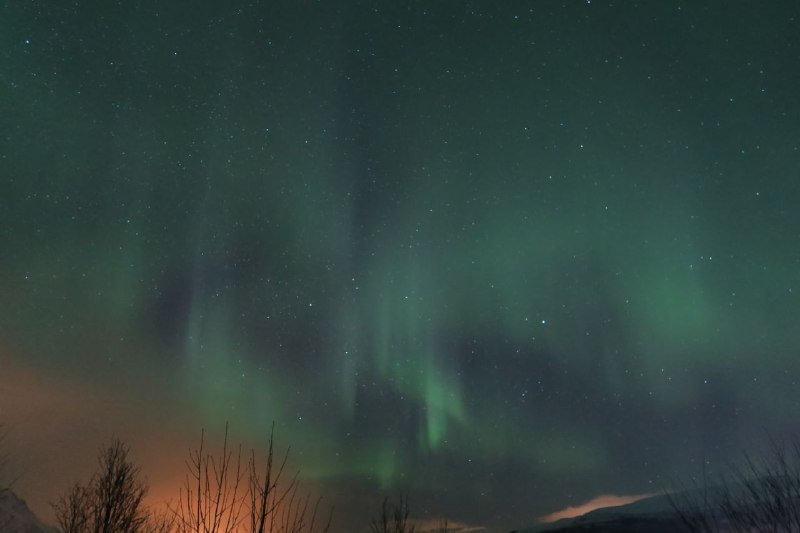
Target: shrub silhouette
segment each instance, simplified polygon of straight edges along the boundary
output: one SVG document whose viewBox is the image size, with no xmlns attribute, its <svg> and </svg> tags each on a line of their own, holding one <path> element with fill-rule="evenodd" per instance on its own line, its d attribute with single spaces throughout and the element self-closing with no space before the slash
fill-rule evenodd
<svg viewBox="0 0 800 533">
<path fill-rule="evenodd" d="M 373 518 L 370 525 L 370 529 L 371 533 L 416 533 L 418 530 L 415 524 L 409 522 L 409 511 L 408 498 L 401 495 L 397 503 L 389 501 L 388 497 L 383 500 L 381 510 L 378 516 Z M 442 521 L 437 528 L 436 533 L 449 533 L 448 521 Z"/>
<path fill-rule="evenodd" d="M 390 502 L 388 498 L 384 498 L 379 516 L 372 519 L 370 527 L 371 533 L 415 533 L 416 527 L 408 522 L 409 513 L 408 500 L 401 495 L 398 503 Z"/>
<path fill-rule="evenodd" d="M 702 486 L 668 495 L 669 501 L 685 530 L 694 533 L 742 532 L 753 533 L 787 533 L 800 531 L 800 441 L 795 441 L 788 448 L 772 443 L 771 450 L 763 457 L 757 460 L 745 454 L 743 465 L 732 467 L 729 475 L 720 479 L 717 487 L 710 487 L 704 473 Z"/>
</svg>

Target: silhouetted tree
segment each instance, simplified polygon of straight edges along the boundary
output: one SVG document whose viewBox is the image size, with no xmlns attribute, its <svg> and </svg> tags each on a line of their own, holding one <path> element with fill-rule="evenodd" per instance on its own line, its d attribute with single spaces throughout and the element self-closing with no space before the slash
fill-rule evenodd
<svg viewBox="0 0 800 533">
<path fill-rule="evenodd" d="M 450 532 L 449 525 L 447 520 L 445 520 L 439 524 L 438 533 L 448 533 Z"/>
<path fill-rule="evenodd" d="M 120 441 L 115 439 L 108 447 L 100 450 L 98 457 L 98 470 L 85 486 L 77 483 L 53 505 L 57 521 L 64 533 L 137 533 L 148 532 L 153 524 L 149 523 L 150 514 L 142 502 L 148 489 L 141 477 L 139 468 L 128 460 L 128 448 Z"/>
<path fill-rule="evenodd" d="M 180 492 L 178 507 L 172 509 L 178 531 L 182 533 L 230 533 L 236 530 L 241 522 L 244 497 L 240 490 L 243 476 L 241 462 L 241 445 L 237 451 L 235 464 L 233 460 L 233 453 L 228 450 L 228 428 L 226 424 L 222 453 L 218 457 L 205 452 L 205 432 L 201 431 L 199 448 L 189 452 L 189 458 L 186 462 L 188 472 L 183 488 Z"/>
<path fill-rule="evenodd" d="M 180 494 L 178 507 L 171 509 L 178 533 L 231 533 L 241 531 L 252 533 L 312 533 L 315 527 L 320 499 L 312 506 L 310 497 L 298 496 L 298 473 L 282 487 L 281 481 L 289 454 L 287 450 L 279 466 L 274 463 L 274 424 L 262 472 L 259 468 L 255 452 L 252 450 L 246 467 L 242 461 L 241 445 L 235 453 L 228 446 L 228 427 L 226 423 L 221 455 L 216 456 L 205 451 L 205 433 L 201 432 L 200 447 L 190 451 L 186 464 L 189 471 Z M 321 530 L 326 533 L 330 529 L 331 518 L 330 514 L 328 520 Z"/>
<path fill-rule="evenodd" d="M 450 533 L 451 531 L 447 520 L 441 520 L 435 529 L 427 529 L 419 530 L 415 524 L 409 522 L 409 512 L 408 498 L 401 495 L 397 503 L 390 501 L 387 496 L 383 501 L 379 516 L 373 518 L 370 527 L 371 533 L 411 533 L 427 531 L 433 533 Z"/>
<path fill-rule="evenodd" d="M 383 500 L 380 515 L 372 520 L 370 527 L 371 533 L 415 533 L 416 527 L 408 522 L 409 513 L 408 498 L 401 495 L 398 503 L 390 502 L 388 497 Z"/>
<path fill-rule="evenodd" d="M 143 533 L 173 533 L 175 530 L 175 519 L 172 513 L 168 511 L 155 512 L 151 512 L 147 523 L 145 526 Z"/>
</svg>

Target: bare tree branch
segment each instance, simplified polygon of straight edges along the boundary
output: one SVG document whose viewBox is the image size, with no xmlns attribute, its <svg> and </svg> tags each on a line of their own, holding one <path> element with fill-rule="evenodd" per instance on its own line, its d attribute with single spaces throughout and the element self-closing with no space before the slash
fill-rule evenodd
<svg viewBox="0 0 800 533">
<path fill-rule="evenodd" d="M 121 441 L 114 439 L 109 447 L 100 450 L 98 457 L 99 469 L 86 486 L 77 483 L 53 505 L 58 524 L 65 533 L 139 533 L 147 530 L 150 525 L 150 514 L 142 502 L 149 488 L 141 478 L 140 469 L 128 460 L 128 448 Z"/>
<path fill-rule="evenodd" d="M 242 519 L 242 513 L 245 499 L 240 490 L 243 478 L 241 454 L 241 446 L 239 446 L 235 457 L 228 444 L 228 425 L 226 425 L 222 451 L 218 457 L 205 452 L 205 432 L 201 432 L 200 447 L 190 451 L 186 464 L 188 471 L 183 489 L 181 490 L 178 507 L 169 509 L 174 519 L 174 526 L 179 533 L 232 533 L 238 529 Z"/>
<path fill-rule="evenodd" d="M 727 477 L 720 478 L 718 482 L 718 494 L 711 503 L 706 496 L 709 486 L 704 474 L 703 486 L 668 495 L 670 503 L 684 528 L 690 532 L 708 533 L 725 532 L 759 533 L 800 532 L 800 441 L 795 440 L 791 447 L 783 447 L 772 441 L 770 451 L 758 460 L 746 454 L 742 466 L 732 466 Z"/>
<path fill-rule="evenodd" d="M 178 507 L 170 509 L 177 533 L 232 533 L 242 531 L 250 533 L 313 533 L 320 500 L 310 509 L 310 497 L 298 497 L 298 472 L 285 485 L 282 481 L 289 454 L 289 448 L 278 465 L 274 460 L 274 423 L 266 455 L 263 459 L 263 469 L 258 466 L 259 462 L 255 450 L 251 450 L 250 457 L 246 466 L 247 478 L 245 482 L 240 445 L 235 458 L 228 448 L 228 428 L 227 423 L 222 453 L 216 456 L 205 451 L 205 437 L 202 431 L 199 449 L 190 451 L 186 465 L 188 471 Z M 329 532 L 332 512 L 321 532 Z M 312 519 L 306 520 L 310 511 Z"/>
<path fill-rule="evenodd" d="M 409 522 L 409 513 L 408 498 L 401 495 L 398 503 L 390 502 L 387 497 L 383 501 L 380 515 L 372 520 L 370 527 L 371 533 L 414 533 L 417 527 Z"/>
</svg>

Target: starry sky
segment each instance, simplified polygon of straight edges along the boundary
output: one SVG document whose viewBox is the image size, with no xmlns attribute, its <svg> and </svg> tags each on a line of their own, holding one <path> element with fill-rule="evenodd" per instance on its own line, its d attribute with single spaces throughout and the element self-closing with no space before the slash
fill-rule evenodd
<svg viewBox="0 0 800 533">
<path fill-rule="evenodd" d="M 533 524 L 537 518 L 606 494 L 623 497 L 656 492 L 705 465 L 711 474 L 770 436 L 782 438 L 797 430 L 800 388 L 800 7 L 797 2 L 553 1 L 298 1 L 4 2 L 0 12 L 0 417 L 12 430 L 6 441 L 20 475 L 16 488 L 46 520 L 52 516 L 48 503 L 92 468 L 97 447 L 115 435 L 129 442 L 159 501 L 177 495 L 187 448 L 196 444 L 201 428 L 220 437 L 228 421 L 233 439 L 249 447 L 264 446 L 274 420 L 278 447 L 290 445 L 303 485 L 336 506 L 336 531 L 365 529 L 384 495 L 408 494 L 412 515 L 499 532 Z"/>
</svg>

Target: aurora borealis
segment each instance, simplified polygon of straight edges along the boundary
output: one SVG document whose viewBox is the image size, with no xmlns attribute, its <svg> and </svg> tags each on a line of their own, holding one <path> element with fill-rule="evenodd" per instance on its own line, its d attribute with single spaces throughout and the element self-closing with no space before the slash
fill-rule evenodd
<svg viewBox="0 0 800 533">
<path fill-rule="evenodd" d="M 341 532 L 366 525 L 383 496 L 408 493 L 413 515 L 421 519 L 441 518 L 497 532 L 532 525 L 540 517 L 605 494 L 630 495 L 657 492 L 704 464 L 711 473 L 763 443 L 765 433 L 781 439 L 796 431 L 800 404 L 800 9 L 796 2 L 419 2 L 313 1 L 145 2 L 5 2 L 0 11 L 0 419 L 12 427 L 7 446 L 20 463 L 19 491 L 39 513 L 92 462 L 97 446 L 116 434 L 130 443 L 157 496 L 168 496 L 201 429 L 219 434 L 228 420 L 235 438 L 248 446 L 263 445 L 274 419 L 278 445 L 290 445 L 304 485 L 334 503 Z"/>
</svg>

